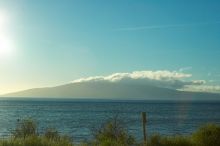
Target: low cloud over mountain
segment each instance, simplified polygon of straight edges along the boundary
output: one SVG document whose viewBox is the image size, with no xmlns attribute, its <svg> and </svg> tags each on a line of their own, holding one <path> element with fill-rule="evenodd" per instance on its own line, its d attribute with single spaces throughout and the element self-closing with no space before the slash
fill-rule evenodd
<svg viewBox="0 0 220 146">
<path fill-rule="evenodd" d="M 144 85 L 149 85 L 166 88 L 181 90 L 204 92 L 210 92 L 219 93 L 220 91 L 220 86 L 218 86 L 206 85 L 206 81 L 204 80 L 189 80 L 190 77 L 192 77 L 192 74 L 189 74 L 181 72 L 164 70 L 160 70 L 162 71 L 135 71 L 131 73 L 116 73 L 106 76 L 97 76 L 85 78 L 78 79 L 73 81 L 72 83 L 99 82 L 104 82 L 121 83 L 140 84 Z"/>
<path fill-rule="evenodd" d="M 83 98 L 87 98 L 122 99 L 195 99 L 220 99 L 220 95 L 219 93 L 220 89 L 219 86 L 212 86 L 208 85 L 204 80 L 190 80 L 193 74 L 182 73 L 184 72 L 169 71 L 166 70 L 162 71 L 136 71 L 129 73 L 116 73 L 106 76 L 97 76 L 79 79 L 75 80 L 68 84 L 63 85 L 54 87 L 44 88 L 31 89 L 19 92 L 8 94 L 4 96 L 17 97 L 62 97 Z"/>
</svg>

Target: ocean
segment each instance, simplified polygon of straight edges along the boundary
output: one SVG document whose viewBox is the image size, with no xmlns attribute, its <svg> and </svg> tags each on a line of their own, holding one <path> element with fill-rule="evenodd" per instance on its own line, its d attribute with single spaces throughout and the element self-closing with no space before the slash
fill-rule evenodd
<svg viewBox="0 0 220 146">
<path fill-rule="evenodd" d="M 208 123 L 215 123 L 220 124 L 220 101 L 166 101 L 154 100 L 138 101 L 96 100 L 85 100 L 63 99 L 34 99 L 0 99 L 0 137 L 8 137 L 15 127 L 17 119 L 31 118 L 37 121 L 40 134 L 45 128 L 50 127 L 56 128 L 60 133 L 71 136 L 76 141 L 92 139 L 92 129 L 104 123 L 108 119 L 117 116 L 123 121 L 126 129 L 138 139 L 142 139 L 142 127 L 141 112 L 147 112 L 147 134 L 158 133 L 166 135 L 184 134 L 189 134 L 202 125 Z"/>
</svg>

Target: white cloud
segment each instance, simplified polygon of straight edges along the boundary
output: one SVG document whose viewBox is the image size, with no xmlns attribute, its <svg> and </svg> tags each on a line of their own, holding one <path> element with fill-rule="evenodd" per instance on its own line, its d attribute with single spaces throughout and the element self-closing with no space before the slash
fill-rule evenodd
<svg viewBox="0 0 220 146">
<path fill-rule="evenodd" d="M 195 80 L 193 81 L 192 81 L 194 85 L 202 85 L 206 83 L 206 81 L 204 80 Z"/>
<path fill-rule="evenodd" d="M 136 71 L 129 73 L 116 73 L 106 76 L 97 76 L 85 78 L 78 79 L 73 81 L 73 83 L 90 82 L 90 83 L 95 82 L 102 82 L 119 83 L 123 83 L 151 85 L 160 87 L 176 89 L 181 89 L 185 87 L 183 86 L 190 85 L 201 85 L 205 84 L 205 81 L 203 80 L 198 80 L 186 81 L 183 79 L 189 78 L 193 75 L 189 74 L 188 74 L 180 72 L 164 70 L 160 71 Z"/>
<path fill-rule="evenodd" d="M 186 85 L 182 90 L 186 91 L 201 92 L 209 92 L 216 93 L 220 93 L 220 86 L 216 85 L 199 85 L 201 86 L 193 85 Z"/>
<path fill-rule="evenodd" d="M 180 73 L 175 71 L 171 72 L 172 71 L 163 70 L 165 71 L 135 71 L 131 73 L 115 73 L 108 76 L 97 76 L 85 78 L 78 79 L 73 81 L 74 83 L 79 82 L 99 81 L 106 81 L 115 82 L 120 81 L 126 79 L 131 79 L 135 80 L 140 79 L 146 79 L 162 81 L 167 81 L 180 80 L 184 78 L 187 78 L 193 76 L 190 74 Z"/>
<path fill-rule="evenodd" d="M 170 88 L 172 89 L 186 91 L 201 92 L 205 92 L 220 93 L 220 86 L 216 85 L 207 85 L 207 82 L 204 80 L 190 80 L 190 77 L 192 77 L 192 74 L 185 73 L 181 72 L 164 70 L 161 70 L 157 71 L 136 71 L 129 73 L 114 73 L 110 75 L 104 76 L 95 76 L 86 78 L 82 78 L 72 81 L 72 83 L 91 83 L 98 82 L 119 83 L 123 83 L 136 84 L 149 85 L 166 88 Z"/>
</svg>

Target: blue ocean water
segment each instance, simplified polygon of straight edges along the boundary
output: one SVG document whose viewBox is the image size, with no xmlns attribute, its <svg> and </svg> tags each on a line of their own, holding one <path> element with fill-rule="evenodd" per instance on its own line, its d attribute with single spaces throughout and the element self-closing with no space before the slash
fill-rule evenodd
<svg viewBox="0 0 220 146">
<path fill-rule="evenodd" d="M 148 134 L 157 133 L 173 135 L 176 134 L 188 134 L 203 124 L 210 123 L 216 123 L 220 124 L 220 101 L 130 101 L 98 100 L 49 99 L 0 99 L 0 137 L 8 137 L 13 129 L 14 129 L 17 119 L 32 118 L 36 120 L 39 126 L 39 132 L 48 127 L 56 127 L 60 133 L 70 135 L 73 139 L 77 141 L 91 138 L 91 129 L 101 124 L 108 119 L 116 115 L 118 115 L 124 122 L 128 130 L 138 138 L 142 138 L 141 112 L 147 112 L 147 130 Z"/>
</svg>

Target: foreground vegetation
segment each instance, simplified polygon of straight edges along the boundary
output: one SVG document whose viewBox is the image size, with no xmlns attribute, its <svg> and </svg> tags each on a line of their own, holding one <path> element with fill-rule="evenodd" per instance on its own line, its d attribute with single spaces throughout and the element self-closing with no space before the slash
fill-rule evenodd
<svg viewBox="0 0 220 146">
<path fill-rule="evenodd" d="M 12 131 L 12 137 L 5 139 L 0 140 L 0 146 L 144 146 L 144 144 L 140 142 L 137 142 L 133 136 L 129 134 L 121 122 L 116 118 L 114 118 L 97 127 L 92 130 L 93 140 L 80 143 L 82 144 L 74 144 L 73 140 L 69 136 L 60 135 L 56 129 L 50 128 L 45 129 L 44 133 L 40 134 L 38 133 L 37 124 L 33 120 L 29 119 L 22 120 L 17 122 L 16 128 Z M 162 136 L 158 134 L 152 136 L 148 138 L 147 146 L 220 146 L 220 126 L 213 124 L 209 124 L 204 126 L 203 126 L 189 136 Z"/>
</svg>

